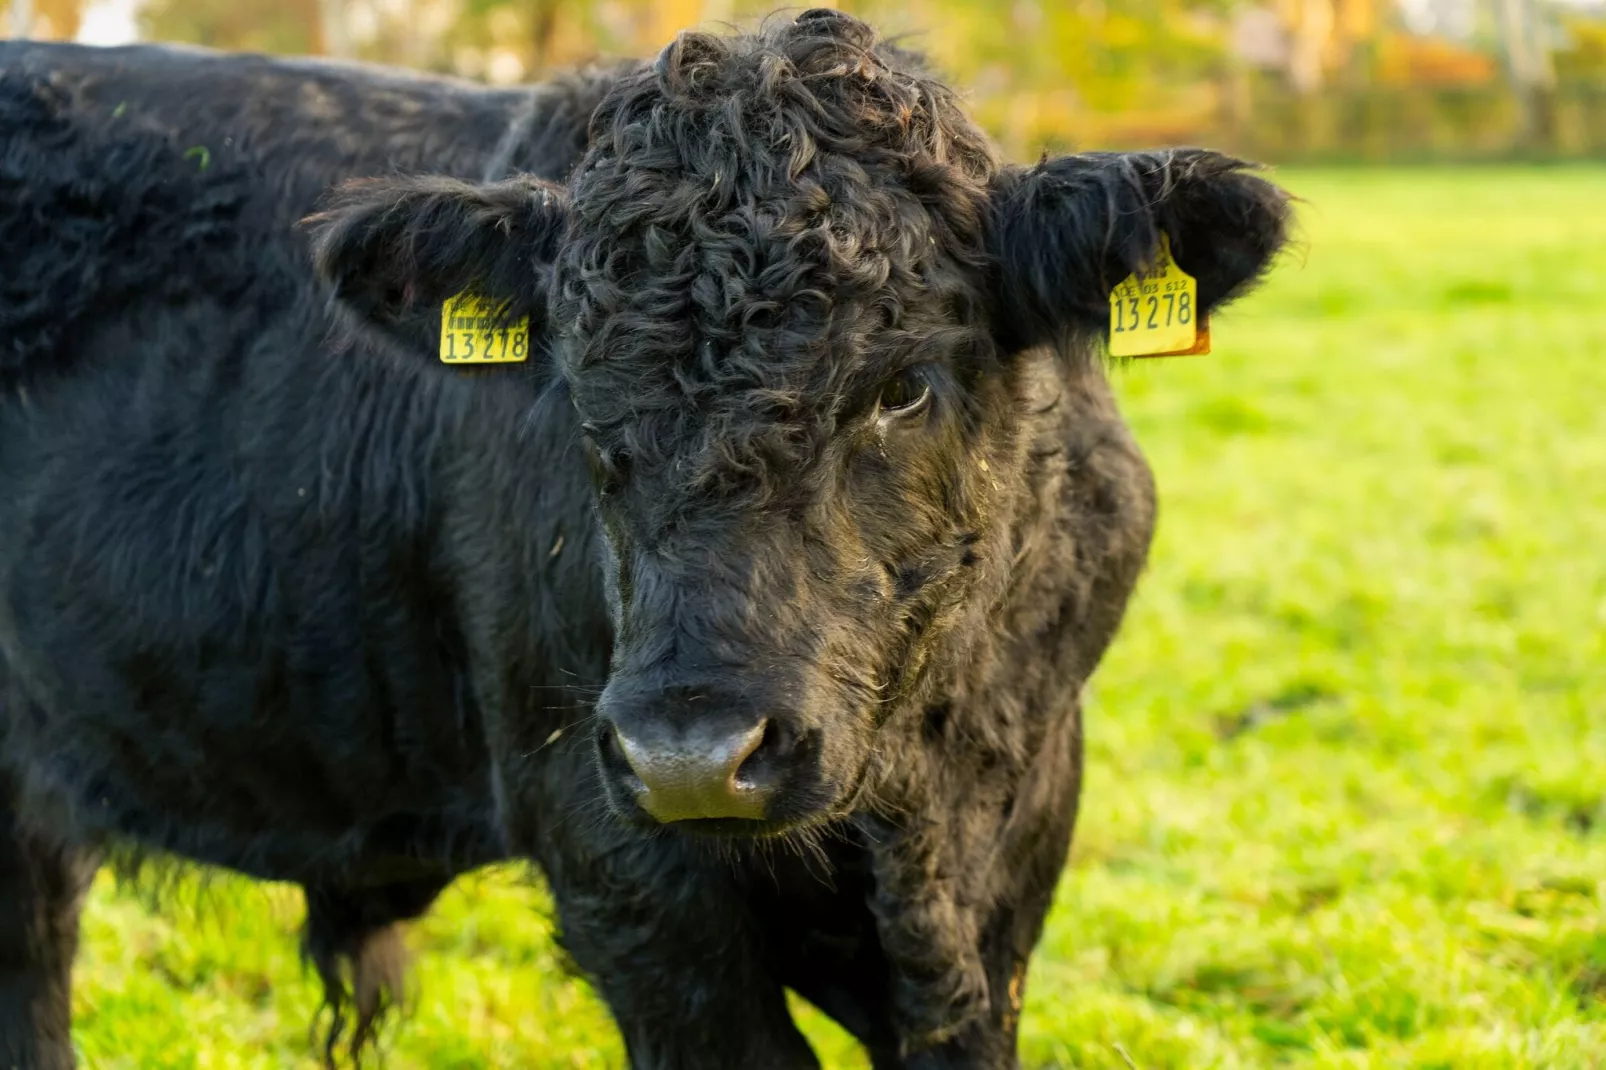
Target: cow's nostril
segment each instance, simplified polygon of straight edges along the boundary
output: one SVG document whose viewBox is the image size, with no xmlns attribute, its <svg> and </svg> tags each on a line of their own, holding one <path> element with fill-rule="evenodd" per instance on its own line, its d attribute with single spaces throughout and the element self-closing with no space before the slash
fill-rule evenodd
<svg viewBox="0 0 1606 1070">
<path fill-rule="evenodd" d="M 795 743 L 791 733 L 776 719 L 766 719 L 760 723 L 761 732 L 755 734 L 752 748 L 740 758 L 735 773 L 735 783 L 740 788 L 760 788 L 772 786 L 779 777 L 783 762 Z"/>
<path fill-rule="evenodd" d="M 742 771 L 756 758 L 762 753 L 770 737 L 774 722 L 768 719 L 764 719 L 746 734 L 742 742 L 732 749 L 731 773 L 733 780 L 739 783 L 742 779 Z"/>
<path fill-rule="evenodd" d="M 598 746 L 602 763 L 612 774 L 622 779 L 632 791 L 640 791 L 643 785 L 621 747 L 618 730 L 613 724 L 605 724 L 598 736 Z"/>
</svg>

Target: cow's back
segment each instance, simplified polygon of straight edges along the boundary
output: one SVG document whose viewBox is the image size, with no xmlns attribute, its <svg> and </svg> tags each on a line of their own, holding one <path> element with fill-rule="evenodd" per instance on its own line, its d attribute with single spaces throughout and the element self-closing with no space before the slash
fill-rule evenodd
<svg viewBox="0 0 1606 1070">
<path fill-rule="evenodd" d="M 125 299 L 132 291 L 173 302 L 202 297 L 234 306 L 299 304 L 312 287 L 307 236 L 296 224 L 316 208 L 331 187 L 352 178 L 410 172 L 474 179 L 520 172 L 560 179 L 576 164 L 585 147 L 590 111 L 620 69 L 578 72 L 541 85 L 506 89 L 363 64 L 227 53 L 168 44 L 100 48 L 61 43 L 0 42 L 0 192 L 10 203 L 0 210 L 0 238 L 14 251 L 0 295 L 0 377 L 33 360 L 63 361 L 62 338 L 87 310 Z M 254 270 L 239 271 L 241 257 L 251 257 Z M 161 167 L 150 164 L 152 152 L 166 154 Z"/>
<path fill-rule="evenodd" d="M 226 152 L 255 162 L 263 181 L 256 194 L 272 198 L 287 223 L 302 217 L 332 184 L 355 176 L 426 172 L 474 180 L 519 170 L 561 179 L 583 151 L 587 119 L 612 73 L 603 70 L 566 76 L 543 85 L 497 89 L 469 82 L 365 64 L 232 53 L 174 45 L 134 45 L 105 48 L 59 43 L 0 42 L 0 72 L 46 81 L 69 99 L 76 121 L 88 127 L 134 124 L 166 133 L 201 161 Z"/>
</svg>

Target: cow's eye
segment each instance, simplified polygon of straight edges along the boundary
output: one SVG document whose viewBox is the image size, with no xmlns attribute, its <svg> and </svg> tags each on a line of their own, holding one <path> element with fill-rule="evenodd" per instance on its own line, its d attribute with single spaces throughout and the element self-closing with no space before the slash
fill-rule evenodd
<svg viewBox="0 0 1606 1070">
<path fill-rule="evenodd" d="M 587 433 L 581 437 L 582 448 L 597 492 L 604 497 L 617 493 L 629 473 L 629 455 L 621 450 L 607 450 L 600 447 Z"/>
<path fill-rule="evenodd" d="M 920 368 L 910 368 L 887 380 L 881 387 L 878 402 L 882 414 L 892 416 L 910 415 L 923 409 L 929 400 L 932 388 Z"/>
</svg>

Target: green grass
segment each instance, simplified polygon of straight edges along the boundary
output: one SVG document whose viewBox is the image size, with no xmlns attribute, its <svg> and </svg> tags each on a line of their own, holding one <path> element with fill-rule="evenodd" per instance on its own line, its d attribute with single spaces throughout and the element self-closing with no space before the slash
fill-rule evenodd
<svg viewBox="0 0 1606 1070">
<path fill-rule="evenodd" d="M 1293 172 L 1280 177 L 1304 197 L 1304 247 L 1259 294 L 1217 321 L 1213 356 L 1138 363 L 1117 374 L 1126 409 L 1159 476 L 1163 519 L 1151 566 L 1120 639 L 1095 681 L 1088 722 L 1089 768 L 1074 857 L 1031 974 L 1022 1048 L 1028 1067 L 1597 1067 L 1606 1052 L 1606 277 L 1606 169 Z M 103 876 L 89 908 L 76 997 L 80 1047 L 92 1067 L 276 1068 L 307 1064 L 306 1031 L 317 996 L 295 961 L 296 894 L 224 879 L 152 911 Z M 414 932 L 416 1009 L 388 1038 L 389 1067 L 617 1067 L 620 1047 L 592 996 L 560 975 L 541 892 L 502 874 L 460 883 Z M 863 1066 L 837 1032 L 809 1017 L 830 1066 Z"/>
</svg>

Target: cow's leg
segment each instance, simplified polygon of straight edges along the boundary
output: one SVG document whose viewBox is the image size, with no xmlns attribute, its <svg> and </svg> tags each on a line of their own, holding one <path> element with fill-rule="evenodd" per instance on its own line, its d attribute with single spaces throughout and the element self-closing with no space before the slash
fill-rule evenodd
<svg viewBox="0 0 1606 1070">
<path fill-rule="evenodd" d="M 1042 932 L 1068 854 L 1078 810 L 1083 755 L 1078 715 L 1058 717 L 1059 730 L 1048 735 L 1035 750 L 1037 759 L 1014 786 L 1009 814 L 1000 821 L 972 808 L 971 797 L 947 799 L 941 826 L 951 829 L 969 828 L 972 834 L 950 840 L 940 866 L 955 874 L 989 875 L 969 903 L 952 903 L 942 913 L 957 930 L 974 933 L 974 961 L 983 992 L 972 1013 L 955 1032 L 936 1040 L 906 1031 L 910 1020 L 931 1020 L 916 1001 L 902 1000 L 894 1024 L 902 1035 L 899 1058 L 878 1060 L 876 1066 L 912 1070 L 1013 1070 L 1018 1067 L 1017 1042 L 1028 962 Z M 883 938 L 900 924 L 895 917 L 882 916 Z M 882 858 L 882 865 L 907 866 L 912 859 Z M 901 850 L 894 837 L 887 837 L 886 848 L 894 856 Z M 929 904 L 915 904 L 912 913 L 930 916 Z M 905 969 L 900 979 L 906 987 L 911 979 Z"/>
<path fill-rule="evenodd" d="M 1018 1066 L 1017 1042 L 1027 963 L 1051 904 L 1064 852 L 1046 848 L 1039 857 L 1026 861 L 1010 892 L 1014 898 L 997 905 L 978 919 L 979 946 L 976 950 L 985 980 L 986 995 L 979 1012 L 953 1033 L 936 1041 L 907 1032 L 907 1006 L 900 1007 L 895 994 L 909 982 L 873 941 L 844 941 L 841 956 L 813 955 L 800 962 L 795 952 L 785 981 L 863 1043 L 876 1070 L 1013 1070 Z M 862 900 L 857 904 L 867 927 L 877 923 Z M 846 913 L 841 904 L 830 912 L 838 921 Z M 798 940 L 808 940 L 807 931 L 791 934 Z"/>
<path fill-rule="evenodd" d="M 7 783 L 0 818 L 0 1067 L 4 1070 L 67 1070 L 75 1065 L 70 1032 L 71 969 L 77 946 L 81 906 L 96 867 L 96 857 L 86 849 L 56 845 L 19 827 Z"/>
<path fill-rule="evenodd" d="M 726 862 L 720 860 L 714 847 L 690 843 L 674 832 L 648 838 L 592 824 L 589 842 L 543 859 L 558 907 L 562 945 L 600 991 L 621 1031 L 633 1070 L 817 1070 L 819 1062 L 790 1017 L 772 949 Z"/>
<path fill-rule="evenodd" d="M 799 859 L 786 864 L 766 882 L 760 873 L 750 882 L 781 956 L 784 981 L 861 1040 L 878 1070 L 1014 1070 L 1027 964 L 1042 931 L 1067 854 L 1077 811 L 1081 765 L 1080 737 L 1074 712 L 1060 717 L 1061 729 L 1033 748 L 1037 758 L 1003 793 L 972 780 L 969 791 L 926 800 L 919 809 L 929 817 L 923 837 L 869 816 L 856 837 L 833 839 L 822 848 L 832 876 L 827 884 Z"/>
<path fill-rule="evenodd" d="M 833 872 L 827 885 L 818 874 L 819 866 L 796 858 L 782 860 L 769 882 L 756 873 L 752 889 L 764 907 L 774 942 L 781 949 L 784 981 L 864 1044 L 875 1070 L 932 1070 L 963 1067 L 975 1070 L 999 1070 L 1016 1067 L 1016 1041 L 1026 964 L 1051 901 L 1063 854 L 1048 844 L 1007 879 L 1009 898 L 983 913 L 976 950 L 987 995 L 979 1012 L 952 1034 L 935 1041 L 910 1034 L 900 997 L 908 989 L 910 977 L 892 962 L 877 936 L 878 916 L 869 908 L 876 891 L 866 882 L 870 856 L 863 846 L 842 841 L 825 846 Z M 921 902 L 909 902 L 908 909 L 922 910 Z M 1055 823 L 1068 839 L 1069 827 Z M 1054 816 L 1069 818 L 1062 808 Z"/>
<path fill-rule="evenodd" d="M 1017 1047 L 1020 1018 L 1028 959 L 1052 899 L 1052 884 L 1046 892 L 1007 909 L 996 911 L 989 921 L 982 942 L 981 957 L 987 976 L 989 999 L 983 1014 L 941 1043 L 897 1057 L 888 1054 L 876 1063 L 877 1070 L 996 1070 L 1012 1070 L 1019 1066 Z"/>
</svg>

